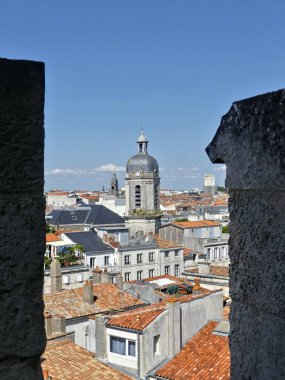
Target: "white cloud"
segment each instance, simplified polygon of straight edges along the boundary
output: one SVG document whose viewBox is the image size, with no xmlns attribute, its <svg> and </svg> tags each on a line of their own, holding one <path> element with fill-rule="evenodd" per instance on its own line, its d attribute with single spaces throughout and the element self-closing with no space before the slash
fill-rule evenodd
<svg viewBox="0 0 285 380">
<path fill-rule="evenodd" d="M 116 165 L 111 163 L 107 163 L 109 164 L 104 164 L 96 168 L 88 169 L 81 169 L 83 168 L 75 169 L 63 169 L 57 168 L 45 171 L 45 175 L 48 176 L 53 176 L 57 177 L 64 176 L 86 176 L 93 175 L 97 173 L 104 173 L 117 172 L 115 173 L 123 172 L 125 171 L 125 167 Z"/>
<path fill-rule="evenodd" d="M 104 164 L 94 170 L 97 172 L 103 172 L 107 173 L 112 172 L 123 172 L 125 171 L 125 167 L 121 166 L 117 166 L 111 163 L 107 164 Z"/>
</svg>

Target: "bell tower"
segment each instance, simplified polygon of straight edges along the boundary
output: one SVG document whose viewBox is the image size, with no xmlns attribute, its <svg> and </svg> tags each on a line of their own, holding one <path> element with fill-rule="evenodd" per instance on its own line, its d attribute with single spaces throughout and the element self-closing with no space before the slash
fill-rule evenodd
<svg viewBox="0 0 285 380">
<path fill-rule="evenodd" d="M 129 228 L 130 232 L 130 236 L 145 235 L 150 232 L 156 233 L 160 225 L 160 213 L 159 190 L 160 183 L 159 172 L 159 167 L 156 159 L 148 154 L 148 140 L 145 136 L 143 130 L 137 140 L 137 148 L 138 152 L 128 160 L 126 168 L 126 224 Z"/>
</svg>

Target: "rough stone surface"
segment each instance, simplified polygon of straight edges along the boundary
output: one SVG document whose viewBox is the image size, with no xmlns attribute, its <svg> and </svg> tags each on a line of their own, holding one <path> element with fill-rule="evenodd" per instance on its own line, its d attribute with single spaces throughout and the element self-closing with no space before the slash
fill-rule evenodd
<svg viewBox="0 0 285 380">
<path fill-rule="evenodd" d="M 43 159 L 44 137 L 43 123 L 44 117 L 44 67 L 42 63 L 26 61 L 16 61 L 0 59 L 0 160 L 1 164 L 0 179 L 0 240 L 1 244 L 0 267 L 0 307 L 1 313 L 0 336 L 0 379 L 38 379 L 39 374 L 40 356 L 45 347 L 45 339 L 42 292 L 43 282 L 43 254 L 45 250 L 45 203 L 43 195 Z"/>
<path fill-rule="evenodd" d="M 231 379 L 278 379 L 285 378 L 285 280 L 285 224 L 284 220 L 285 210 L 285 89 L 273 92 L 234 103 L 227 114 L 222 119 L 221 124 L 213 140 L 206 150 L 213 163 L 226 163 L 227 167 L 226 185 L 229 189 L 230 232 L 229 253 L 231 262 L 230 273 L 230 294 L 233 300 L 230 318 L 231 326 L 230 338 L 231 358 Z"/>
</svg>

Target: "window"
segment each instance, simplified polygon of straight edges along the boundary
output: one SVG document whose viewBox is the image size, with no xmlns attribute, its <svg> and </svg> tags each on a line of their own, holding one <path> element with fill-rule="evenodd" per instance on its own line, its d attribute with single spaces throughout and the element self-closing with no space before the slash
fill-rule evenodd
<svg viewBox="0 0 285 380">
<path fill-rule="evenodd" d="M 149 262 L 153 262 L 154 260 L 154 252 L 149 252 Z"/>
<path fill-rule="evenodd" d="M 165 265 L 165 274 L 168 275 L 170 270 L 170 268 L 168 264 L 166 267 Z"/>
<path fill-rule="evenodd" d="M 111 352 L 122 355 L 126 355 L 126 339 L 112 336 L 110 338 L 110 352 Z"/>
<path fill-rule="evenodd" d="M 135 357 L 136 355 L 136 342 L 134 341 L 130 341 L 129 339 L 128 344 L 128 355 L 131 356 Z"/>
<path fill-rule="evenodd" d="M 135 208 L 140 208 L 141 206 L 141 188 L 138 184 L 135 188 Z"/>
<path fill-rule="evenodd" d="M 160 335 L 156 335 L 155 337 L 154 335 L 153 342 L 153 354 L 154 356 L 158 354 L 159 354 L 159 345 Z"/>
<path fill-rule="evenodd" d="M 154 269 L 150 269 L 149 272 L 149 278 L 154 277 Z"/>
<path fill-rule="evenodd" d="M 142 277 L 143 271 L 137 271 L 137 279 L 142 279 Z"/>
<path fill-rule="evenodd" d="M 142 254 L 140 253 L 141 254 L 137 254 L 137 261 L 138 265 L 140 263 L 142 263 Z"/>
<path fill-rule="evenodd" d="M 109 256 L 104 256 L 104 264 L 105 266 L 109 265 Z"/>
<path fill-rule="evenodd" d="M 93 257 L 91 258 L 90 259 L 90 267 L 93 268 L 95 267 L 95 260 L 97 260 Z"/>
<path fill-rule="evenodd" d="M 175 264 L 175 276 L 178 277 L 179 277 L 179 273 L 180 275 L 179 270 L 179 264 Z"/>
<path fill-rule="evenodd" d="M 169 251 L 166 251 L 164 254 L 165 259 L 166 258 L 169 258 Z"/>
<path fill-rule="evenodd" d="M 125 282 L 126 282 L 130 281 L 130 277 L 131 273 L 130 272 L 126 272 L 124 276 L 125 278 Z"/>
<path fill-rule="evenodd" d="M 112 352 L 120 355 L 136 357 L 136 342 L 134 341 L 123 338 L 112 336 L 110 336 L 110 352 Z M 127 347 L 127 351 L 126 353 L 126 349 Z"/>
<path fill-rule="evenodd" d="M 179 256 L 179 251 L 175 251 L 175 255 L 176 257 Z"/>
<path fill-rule="evenodd" d="M 126 255 L 125 257 L 124 255 L 124 261 L 125 265 L 126 265 L 130 264 L 131 260 L 130 255 Z"/>
</svg>

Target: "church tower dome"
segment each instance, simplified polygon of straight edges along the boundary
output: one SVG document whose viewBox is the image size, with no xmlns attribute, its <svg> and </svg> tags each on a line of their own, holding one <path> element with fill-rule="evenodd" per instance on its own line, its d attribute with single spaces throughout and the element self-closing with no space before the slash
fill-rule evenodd
<svg viewBox="0 0 285 380">
<path fill-rule="evenodd" d="M 147 149 L 148 141 L 143 132 L 142 130 L 141 134 L 137 140 L 138 148 L 138 153 L 130 158 L 127 163 L 126 170 L 128 173 L 140 171 L 143 172 L 153 172 L 155 171 L 158 176 L 159 172 L 159 169 L 158 164 L 155 158 L 149 155 Z"/>
<path fill-rule="evenodd" d="M 126 220 L 130 229 L 131 236 L 136 236 L 136 234 L 146 234 L 149 232 L 156 232 L 160 223 L 160 217 L 159 188 L 160 184 L 159 171 L 159 166 L 157 160 L 148 154 L 148 140 L 142 130 L 141 133 L 137 140 L 137 146 L 138 152 L 128 160 L 126 167 Z"/>
</svg>

